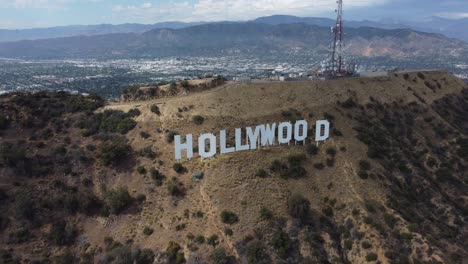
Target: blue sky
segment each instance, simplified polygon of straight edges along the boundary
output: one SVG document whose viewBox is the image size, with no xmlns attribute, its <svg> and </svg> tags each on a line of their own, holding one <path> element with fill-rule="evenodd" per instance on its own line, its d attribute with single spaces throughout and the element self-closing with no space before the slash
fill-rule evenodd
<svg viewBox="0 0 468 264">
<path fill-rule="evenodd" d="M 210 21 L 233 20 L 246 20 L 276 14 L 284 14 L 302 16 L 334 17 L 335 0 L 228 0 L 224 1 L 214 0 L 162 0 L 158 1 L 144 0 L 119 0 L 115 1 L 107 0 L 0 0 L 0 28 L 20 28 L 43 27 L 79 24 L 91 24 L 110 23 L 114 24 L 127 23 L 144 23 L 148 24 L 165 21 Z M 361 20 L 366 19 L 378 20 L 383 19 L 416 20 L 432 16 L 439 16 L 453 18 L 459 18 L 468 17 L 468 0 L 344 0 L 345 10 L 345 19 Z"/>
</svg>

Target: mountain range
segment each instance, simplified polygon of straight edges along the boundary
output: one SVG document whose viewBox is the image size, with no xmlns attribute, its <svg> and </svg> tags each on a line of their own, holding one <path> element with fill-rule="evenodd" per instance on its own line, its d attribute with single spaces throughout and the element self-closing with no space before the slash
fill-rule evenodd
<svg viewBox="0 0 468 264">
<path fill-rule="evenodd" d="M 330 28 L 323 26 L 311 25 L 303 23 L 274 24 L 270 18 L 270 23 L 249 22 L 237 23 L 212 23 L 176 29 L 162 28 L 150 30 L 142 33 L 118 33 L 89 36 L 79 36 L 0 43 L 0 57 L 15 58 L 51 59 L 72 58 L 149 58 L 173 56 L 218 56 L 234 54 L 253 54 L 257 56 L 273 56 L 303 54 L 325 54 L 331 40 Z M 346 32 L 346 51 L 351 55 L 368 57 L 383 56 L 399 57 L 422 56 L 429 58 L 443 57 L 466 58 L 468 53 L 468 43 L 459 40 L 448 38 L 440 34 L 420 32 L 409 29 L 384 29 L 365 27 L 349 28 Z"/>
<path fill-rule="evenodd" d="M 224 23 L 227 22 L 193 22 L 189 23 L 183 22 L 174 21 L 170 22 L 162 22 L 154 24 L 139 24 L 135 23 L 115 25 L 110 24 L 90 25 L 76 25 L 55 27 L 11 30 L 7 29 L 0 29 L 0 42 L 54 38 L 67 37 L 83 35 L 87 36 L 117 33 L 140 33 L 154 29 L 166 28 L 171 29 L 179 29 L 203 24 Z M 432 33 L 439 33 L 450 37 L 468 41 L 468 18 L 462 19 L 446 19 L 438 17 L 431 17 L 427 19 L 419 21 L 407 21 L 391 20 L 373 21 L 369 20 L 357 21 L 344 21 L 345 26 L 354 28 L 365 27 L 371 27 L 385 29 L 407 28 L 420 31 Z M 262 17 L 246 22 L 261 23 L 273 25 L 297 23 L 327 27 L 334 26 L 335 19 L 314 17 L 300 17 L 284 15 L 273 15 L 275 16 Z M 229 23 L 244 23 L 237 21 Z"/>
</svg>

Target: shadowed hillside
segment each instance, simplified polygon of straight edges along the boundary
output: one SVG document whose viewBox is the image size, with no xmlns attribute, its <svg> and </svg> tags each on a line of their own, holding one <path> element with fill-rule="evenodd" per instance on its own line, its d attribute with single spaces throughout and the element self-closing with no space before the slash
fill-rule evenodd
<svg viewBox="0 0 468 264">
<path fill-rule="evenodd" d="M 388 77 L 348 79 L 329 81 L 242 84 L 232 83 L 198 93 L 138 102 L 128 102 L 103 106 L 98 97 L 82 97 L 63 94 L 8 95 L 0 98 L 0 206 L 3 213 L 0 217 L 0 255 L 5 263 L 41 261 L 96 263 L 235 263 L 399 263 L 462 263 L 467 257 L 467 231 L 468 88 L 464 82 L 445 72 L 397 72 Z M 311 123 L 324 118 L 332 122 L 331 138 L 317 148 L 314 142 L 307 141 L 306 146 L 290 144 L 228 154 L 208 159 L 174 160 L 173 137 L 177 134 L 219 133 L 222 128 L 228 131 L 228 144 L 233 144 L 233 129 L 267 123 L 304 119 Z"/>
</svg>

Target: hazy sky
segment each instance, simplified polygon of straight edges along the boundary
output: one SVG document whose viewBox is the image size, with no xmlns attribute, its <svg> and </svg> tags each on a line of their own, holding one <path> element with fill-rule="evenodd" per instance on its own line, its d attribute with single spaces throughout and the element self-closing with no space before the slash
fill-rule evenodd
<svg viewBox="0 0 468 264">
<path fill-rule="evenodd" d="M 153 23 L 165 21 L 209 21 L 232 20 L 246 20 L 268 15 L 283 14 L 302 16 L 310 16 L 333 17 L 336 4 L 336 0 L 227 0 L 223 1 L 215 0 L 163 0 L 157 1 L 141 0 L 20 0 L 0 0 L 0 28 L 24 28 L 79 24 L 89 24 L 110 23 L 114 24 L 127 23 Z M 395 19 L 412 20 L 435 16 L 458 18 L 468 17 L 468 0 L 344 0 L 345 10 L 345 19 L 361 20 L 366 19 L 378 20 L 383 19 Z"/>
</svg>

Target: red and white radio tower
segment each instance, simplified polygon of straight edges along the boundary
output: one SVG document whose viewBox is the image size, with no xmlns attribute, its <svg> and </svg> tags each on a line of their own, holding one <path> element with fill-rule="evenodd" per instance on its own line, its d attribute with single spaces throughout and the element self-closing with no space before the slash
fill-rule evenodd
<svg viewBox="0 0 468 264">
<path fill-rule="evenodd" d="M 337 16 L 336 23 L 332 30 L 334 37 L 331 49 L 330 57 L 327 62 L 325 66 L 324 74 L 326 78 L 334 78 L 350 76 L 354 75 L 355 67 L 353 64 L 350 64 L 348 68 L 345 69 L 343 57 L 344 38 L 343 21 L 343 0 L 338 0 L 337 2 L 338 6 L 336 10 Z"/>
</svg>

